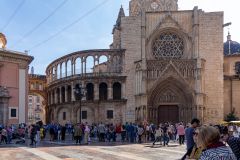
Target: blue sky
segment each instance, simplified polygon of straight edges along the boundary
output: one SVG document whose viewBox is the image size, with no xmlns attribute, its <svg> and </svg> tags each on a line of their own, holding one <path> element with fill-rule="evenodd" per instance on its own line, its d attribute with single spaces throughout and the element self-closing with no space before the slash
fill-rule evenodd
<svg viewBox="0 0 240 160">
<path fill-rule="evenodd" d="M 34 61 L 32 62 L 30 66 L 34 66 L 36 74 L 45 74 L 45 70 L 48 64 L 57 58 L 75 51 L 90 49 L 101 49 L 108 48 L 110 43 L 112 42 L 112 34 L 111 34 L 114 23 L 115 24 L 119 9 L 122 3 L 127 16 L 129 11 L 128 6 L 129 0 L 108 0 L 105 4 L 83 18 L 77 23 L 46 43 L 36 48 L 31 48 L 46 39 L 88 12 L 99 4 L 106 0 L 69 0 L 51 17 L 29 36 L 19 43 L 15 43 L 51 13 L 60 4 L 65 0 L 25 0 L 25 2 L 9 24 L 3 31 L 2 27 L 6 24 L 16 8 L 24 0 L 0 0 L 0 32 L 2 32 L 6 35 L 8 42 L 7 49 L 19 51 L 30 50 L 29 54 L 35 57 Z M 234 24 L 230 28 L 233 40 L 239 41 L 239 22 L 236 11 L 238 11 L 237 4 L 238 0 L 179 0 L 179 10 L 191 9 L 196 5 L 205 11 L 225 11 L 225 23 L 230 21 Z M 226 27 L 224 38 L 228 31 Z"/>
</svg>

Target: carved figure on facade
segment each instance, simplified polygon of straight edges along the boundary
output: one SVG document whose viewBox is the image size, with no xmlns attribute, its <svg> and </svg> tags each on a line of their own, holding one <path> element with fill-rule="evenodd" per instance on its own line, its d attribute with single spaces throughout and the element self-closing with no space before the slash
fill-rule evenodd
<svg viewBox="0 0 240 160">
<path fill-rule="evenodd" d="M 142 11 L 142 0 L 132 0 L 130 3 L 130 16 L 140 16 Z"/>
<path fill-rule="evenodd" d="M 170 103 L 177 102 L 177 96 L 170 90 L 165 91 L 163 94 L 161 94 L 158 101 L 162 103 Z"/>
<path fill-rule="evenodd" d="M 6 87 L 0 86 L 0 97 L 9 97 L 9 92 Z"/>
</svg>

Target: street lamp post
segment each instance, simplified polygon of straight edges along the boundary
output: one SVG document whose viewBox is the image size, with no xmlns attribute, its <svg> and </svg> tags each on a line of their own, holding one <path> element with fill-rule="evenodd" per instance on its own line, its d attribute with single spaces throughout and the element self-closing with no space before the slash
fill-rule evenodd
<svg viewBox="0 0 240 160">
<path fill-rule="evenodd" d="M 79 100 L 80 114 L 80 122 L 81 124 L 82 116 L 82 108 L 81 110 L 82 104 L 82 98 L 86 95 L 85 88 L 81 85 L 83 84 L 81 84 L 77 85 L 74 89 L 75 95 L 75 99 L 78 100 Z"/>
</svg>

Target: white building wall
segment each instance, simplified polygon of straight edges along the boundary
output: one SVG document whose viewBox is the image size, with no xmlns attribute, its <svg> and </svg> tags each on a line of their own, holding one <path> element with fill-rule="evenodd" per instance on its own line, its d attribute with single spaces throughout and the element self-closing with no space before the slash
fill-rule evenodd
<svg viewBox="0 0 240 160">
<path fill-rule="evenodd" d="M 25 120 L 26 109 L 25 107 L 26 101 L 26 73 L 25 69 L 19 69 L 19 112 L 18 110 L 19 116 L 19 123 L 23 123 L 27 122 Z"/>
</svg>

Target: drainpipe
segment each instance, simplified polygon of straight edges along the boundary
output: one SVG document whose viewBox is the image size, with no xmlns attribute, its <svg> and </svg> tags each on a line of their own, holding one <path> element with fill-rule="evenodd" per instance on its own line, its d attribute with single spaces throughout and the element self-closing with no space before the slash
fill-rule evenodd
<svg viewBox="0 0 240 160">
<path fill-rule="evenodd" d="M 232 103 L 233 99 L 233 92 L 232 94 L 233 90 L 233 83 L 232 85 L 233 81 L 233 78 L 230 78 L 231 83 L 231 87 L 230 100 L 230 108 L 232 113 L 233 109 L 233 101 Z"/>
</svg>

